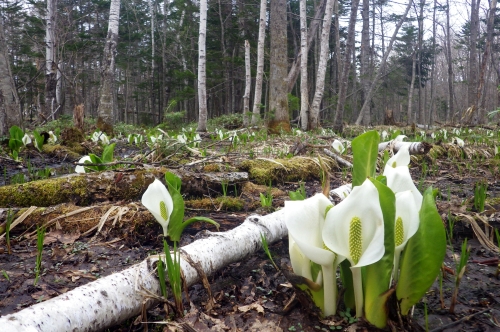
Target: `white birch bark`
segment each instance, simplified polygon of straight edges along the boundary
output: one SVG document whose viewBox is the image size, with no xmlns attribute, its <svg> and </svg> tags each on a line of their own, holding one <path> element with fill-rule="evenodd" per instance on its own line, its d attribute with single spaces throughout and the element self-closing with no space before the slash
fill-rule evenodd
<svg viewBox="0 0 500 332">
<path fill-rule="evenodd" d="M 413 95 L 415 79 L 415 75 L 416 57 L 416 50 L 414 50 L 412 56 L 412 74 L 411 81 L 409 89 L 408 101 L 407 116 L 407 124 L 411 124 L 413 119 L 412 114 L 413 99 Z"/>
<path fill-rule="evenodd" d="M 46 28 L 46 36 L 45 40 L 46 44 L 45 51 L 46 51 L 45 72 L 45 112 L 44 110 L 45 121 L 49 116 L 54 121 L 54 111 L 57 106 L 56 96 L 57 78 L 57 66 L 55 62 L 56 50 L 55 30 L 56 26 L 56 16 L 57 0 L 48 0 L 47 3 Z"/>
<path fill-rule="evenodd" d="M 199 49 L 198 68 L 198 92 L 199 112 L 199 116 L 197 130 L 199 132 L 206 132 L 207 128 L 207 107 L 206 84 L 206 36 L 207 14 L 207 0 L 200 0 L 200 11 L 199 34 L 198 45 Z"/>
<path fill-rule="evenodd" d="M 258 37 L 257 60 L 256 85 L 255 84 L 254 101 L 252 119 L 251 124 L 255 126 L 260 118 L 260 113 L 262 94 L 262 86 L 264 67 L 264 50 L 265 36 L 266 18 L 267 0 L 261 0 L 260 5 L 259 30 Z"/>
<path fill-rule="evenodd" d="M 245 86 L 245 92 L 243 98 L 244 102 L 243 113 L 243 124 L 246 128 L 248 125 L 249 109 L 251 82 L 251 77 L 250 54 L 250 45 L 248 41 L 249 40 L 245 40 L 245 71 L 246 75 Z"/>
<path fill-rule="evenodd" d="M 152 263 L 157 260 L 157 256 L 148 259 L 125 270 L 97 280 L 88 284 L 46 301 L 32 306 L 16 313 L 0 317 L 1 332 L 40 331 L 54 332 L 103 330 L 117 324 L 126 319 L 140 314 L 144 303 L 148 308 L 155 302 L 145 294 L 144 289 L 159 296 L 160 288 L 156 273 L 152 268 Z M 231 263 L 236 262 L 253 253 L 261 248 L 261 234 L 265 235 L 268 242 L 273 243 L 287 235 L 284 216 L 284 209 L 265 216 L 250 216 L 241 225 L 230 231 L 218 233 L 202 232 L 196 241 L 181 248 L 181 265 L 188 287 L 199 280 L 197 272 L 182 256 L 187 256 L 194 262 L 199 263 L 205 273 L 209 275 L 221 268 Z"/>
<path fill-rule="evenodd" d="M 300 119 L 301 123 L 301 127 L 304 131 L 308 129 L 308 115 L 309 111 L 308 88 L 308 70 L 307 66 L 308 60 L 307 26 L 306 7 L 306 0 L 300 0 L 300 24 L 301 46 L 301 62 L 300 60 L 301 68 L 301 80 L 300 82 L 301 100 Z"/>
<path fill-rule="evenodd" d="M 320 104 L 322 100 L 324 91 L 325 78 L 327 61 L 328 61 L 329 43 L 329 38 L 333 9 L 334 0 L 328 0 L 326 5 L 321 36 L 321 41 L 320 43 L 321 47 L 316 79 L 316 89 L 309 115 L 309 129 L 315 129 L 319 127 L 319 116 Z"/>
<path fill-rule="evenodd" d="M 114 91 L 113 91 L 115 75 L 115 60 L 118 37 L 120 6 L 120 0 L 111 0 L 109 20 L 107 36 L 104 51 L 103 61 L 101 69 L 101 78 L 100 97 L 98 109 L 98 117 L 97 126 L 103 131 L 111 135 L 113 134 L 114 114 Z"/>
</svg>

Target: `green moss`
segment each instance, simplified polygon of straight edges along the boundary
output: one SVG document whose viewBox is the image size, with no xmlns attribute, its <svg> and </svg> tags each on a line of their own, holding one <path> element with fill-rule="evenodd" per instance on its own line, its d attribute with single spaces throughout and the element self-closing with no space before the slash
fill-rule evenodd
<svg viewBox="0 0 500 332">
<path fill-rule="evenodd" d="M 238 198 L 227 196 L 225 197 L 218 197 L 212 201 L 208 198 L 189 200 L 185 201 L 186 207 L 194 209 L 202 209 L 209 210 L 218 209 L 226 211 L 239 211 L 243 210 L 244 206 L 244 201 Z"/>
<path fill-rule="evenodd" d="M 60 145 L 54 145 L 45 144 L 42 148 L 44 153 L 45 153 L 51 156 L 56 156 L 60 157 L 69 158 L 73 160 L 77 160 L 81 157 L 80 153 L 76 152 L 72 150 L 68 147 Z"/>
<path fill-rule="evenodd" d="M 251 160 L 246 160 L 240 165 L 240 170 L 249 172 L 249 178 L 255 183 L 267 185 L 270 183 L 304 181 L 312 179 L 320 179 L 320 168 L 319 164 L 310 158 L 295 157 L 290 159 L 276 159 L 275 162 L 261 159 Z M 331 167 L 337 167 L 334 162 L 325 162 Z"/>
<path fill-rule="evenodd" d="M 75 177 L 67 177 L 34 181 L 23 184 L 19 184 L 0 187 L 0 206 L 10 207 L 13 206 L 19 207 L 38 206 L 48 206 L 70 201 L 78 202 L 79 204 L 83 204 L 87 203 L 88 197 L 87 182 L 84 176 Z"/>
</svg>

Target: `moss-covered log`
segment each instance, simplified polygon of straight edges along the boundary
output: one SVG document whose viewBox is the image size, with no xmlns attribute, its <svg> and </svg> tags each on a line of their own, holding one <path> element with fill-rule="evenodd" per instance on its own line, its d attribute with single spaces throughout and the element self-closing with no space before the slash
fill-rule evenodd
<svg viewBox="0 0 500 332">
<path fill-rule="evenodd" d="M 138 200 L 153 180 L 158 177 L 164 182 L 163 178 L 166 171 L 164 167 L 147 169 L 127 171 L 105 171 L 96 173 L 76 174 L 62 177 L 0 187 L 0 207 L 25 207 L 32 206 L 45 207 L 65 203 L 71 203 L 81 206 L 85 206 L 97 202 L 128 200 Z M 172 171 L 182 179 L 182 192 L 196 196 L 200 196 L 214 191 L 221 192 L 222 182 L 231 185 L 237 185 L 248 180 L 248 174 L 235 172 L 229 173 L 210 173 L 202 174 L 180 169 Z"/>
</svg>

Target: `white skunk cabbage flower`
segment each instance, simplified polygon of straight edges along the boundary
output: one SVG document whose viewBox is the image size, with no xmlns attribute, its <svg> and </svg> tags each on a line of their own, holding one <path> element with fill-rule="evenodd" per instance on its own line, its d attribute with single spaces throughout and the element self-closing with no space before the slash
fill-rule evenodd
<svg viewBox="0 0 500 332">
<path fill-rule="evenodd" d="M 408 166 L 410 162 L 409 145 L 403 145 L 396 154 L 387 161 L 383 175 L 387 177 L 387 186 L 395 193 L 411 190 L 416 205 L 420 211 L 420 209 L 422 202 L 422 196 L 413 182 Z"/>
<path fill-rule="evenodd" d="M 195 147 L 199 147 L 202 140 L 200 135 L 198 134 L 200 133 L 196 133 L 196 134 L 193 140 L 193 146 Z"/>
<path fill-rule="evenodd" d="M 447 130 L 443 128 L 442 130 L 441 128 L 441 130 L 443 134 L 443 138 L 446 139 L 447 139 Z"/>
<path fill-rule="evenodd" d="M 221 141 L 224 137 L 224 135 L 222 131 L 222 130 L 219 129 L 218 134 Z"/>
<path fill-rule="evenodd" d="M 109 145 L 110 141 L 108 137 L 105 133 L 101 133 L 100 138 L 101 142 L 105 145 Z"/>
<path fill-rule="evenodd" d="M 75 168 L 75 172 L 78 173 L 86 173 L 85 167 L 80 165 L 77 165 Z M 92 162 L 90 156 L 87 156 L 89 155 L 83 157 L 77 162 L 80 163 L 85 163 L 87 161 Z"/>
<path fill-rule="evenodd" d="M 435 139 L 436 136 L 434 132 L 431 133 L 431 138 L 434 139 Z"/>
<path fill-rule="evenodd" d="M 142 196 L 141 203 L 152 213 L 156 220 L 160 223 L 163 228 L 163 231 L 165 238 L 168 234 L 168 226 L 173 209 L 173 201 L 171 196 L 165 186 L 156 178 L 148 187 Z"/>
<path fill-rule="evenodd" d="M 463 140 L 461 138 L 457 137 L 453 137 L 452 142 L 453 144 L 453 142 L 459 146 L 459 147 L 463 148 L 465 144 Z"/>
<path fill-rule="evenodd" d="M 388 132 L 385 130 L 383 130 L 381 134 L 382 141 L 385 141 L 388 136 Z"/>
<path fill-rule="evenodd" d="M 102 132 L 99 131 L 98 133 L 97 131 L 93 133 L 91 137 L 91 140 L 94 142 L 98 142 L 99 140 L 99 138 L 102 133 Z"/>
<path fill-rule="evenodd" d="M 56 136 L 53 132 L 54 131 L 49 131 L 49 134 L 48 143 L 53 144 L 57 141 L 57 137 Z"/>
<path fill-rule="evenodd" d="M 419 217 L 419 211 L 420 207 L 417 207 L 411 190 L 396 193 L 396 216 L 394 232 L 395 232 L 395 252 L 394 263 L 393 278 L 396 282 L 398 279 L 398 272 L 400 256 L 409 239 L 416 233 L 419 227 L 420 220 Z"/>
<path fill-rule="evenodd" d="M 497 155 L 499 152 L 498 146 L 495 146 L 494 149 L 494 155 Z"/>
<path fill-rule="evenodd" d="M 342 154 L 345 150 L 345 148 L 342 143 L 338 140 L 334 140 L 331 145 L 332 147 L 337 153 Z"/>
<path fill-rule="evenodd" d="M 356 316 L 359 317 L 363 314 L 363 296 L 361 267 L 372 264 L 380 260 L 383 256 L 385 251 L 384 242 L 384 226 L 382 210 L 381 210 L 378 191 L 371 181 L 367 178 L 362 185 L 354 188 L 349 196 L 331 209 L 327 213 L 322 235 L 324 243 L 326 247 L 339 255 L 344 256 L 348 259 L 351 264 L 351 269 L 353 276 L 353 280 L 356 310 Z"/>
<path fill-rule="evenodd" d="M 32 143 L 32 141 L 30 137 L 26 132 L 22 139 L 22 142 L 24 146 L 28 145 L 28 144 Z"/>
<path fill-rule="evenodd" d="M 180 143 L 185 144 L 187 143 L 187 138 L 185 134 L 181 134 L 177 136 L 177 139 Z"/>
<path fill-rule="evenodd" d="M 322 266 L 322 270 L 314 282 L 323 285 L 324 299 L 323 307 L 325 316 L 329 316 L 335 314 L 336 310 L 336 299 L 337 295 L 336 276 L 336 266 L 346 258 L 337 255 L 331 251 L 324 248 L 322 236 L 323 227 L 325 223 L 325 213 L 327 208 L 333 204 L 322 194 L 318 194 L 308 199 L 301 201 L 285 201 L 285 222 L 289 232 L 289 252 L 293 270 L 295 274 L 300 275 L 312 281 L 311 265 L 310 261 Z"/>
<path fill-rule="evenodd" d="M 399 142 L 403 142 L 406 137 L 407 139 L 407 136 L 405 135 L 398 135 L 394 140 L 394 141 Z"/>
</svg>

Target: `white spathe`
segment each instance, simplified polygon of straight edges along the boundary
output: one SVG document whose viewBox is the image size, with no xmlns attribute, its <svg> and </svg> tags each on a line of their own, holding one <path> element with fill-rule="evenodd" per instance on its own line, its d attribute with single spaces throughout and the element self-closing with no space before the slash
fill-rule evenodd
<svg viewBox="0 0 500 332">
<path fill-rule="evenodd" d="M 324 300 L 323 307 L 325 316 L 329 316 L 335 314 L 336 310 L 337 294 L 335 270 L 339 263 L 345 259 L 345 257 L 337 256 L 332 251 L 324 249 L 322 236 L 322 232 L 325 221 L 325 212 L 328 206 L 333 204 L 322 194 L 318 194 L 306 200 L 300 201 L 285 201 L 285 220 L 289 233 L 289 250 L 292 266 L 294 273 L 312 280 L 310 260 L 311 261 L 322 266 L 322 270 L 315 281 L 323 284 Z"/>
<path fill-rule="evenodd" d="M 422 202 L 422 196 L 413 182 L 408 166 L 410 162 L 409 146 L 406 145 L 401 147 L 395 155 L 389 159 L 385 167 L 383 175 L 387 177 L 387 186 L 395 193 L 411 190 L 416 205 L 419 210 Z"/>
<path fill-rule="evenodd" d="M 22 139 L 22 142 L 24 146 L 25 146 L 31 143 L 32 141 L 29 135 L 25 133 L 25 134 Z"/>
<path fill-rule="evenodd" d="M 384 244 L 384 227 L 382 211 L 380 206 L 378 191 L 371 181 L 367 179 L 362 185 L 354 188 L 350 194 L 341 202 L 329 210 L 326 217 L 322 235 L 324 243 L 329 249 L 338 254 L 346 257 L 351 263 L 352 267 L 362 267 L 376 262 L 381 259 L 385 251 Z M 358 218 L 361 222 L 361 249 L 361 254 L 357 262 L 351 253 L 350 234 L 351 222 L 354 218 Z"/>
<path fill-rule="evenodd" d="M 56 140 L 57 142 L 57 136 L 52 132 L 54 131 L 49 131 L 49 137 L 47 141 L 51 144 L 55 144 Z"/>
<path fill-rule="evenodd" d="M 165 238 L 168 234 L 168 226 L 173 209 L 173 201 L 168 191 L 164 185 L 156 178 L 148 187 L 148 188 L 144 193 L 142 197 L 141 202 L 153 215 L 158 222 L 162 225 Z"/>
<path fill-rule="evenodd" d="M 78 165 L 75 168 L 75 172 L 78 173 L 86 173 L 85 168 L 84 166 Z M 85 163 L 87 161 L 92 162 L 91 158 L 88 155 L 83 157 L 77 162 L 80 163 Z"/>
<path fill-rule="evenodd" d="M 338 140 L 334 140 L 331 145 L 332 147 L 337 153 L 342 154 L 345 150 L 345 148 L 343 144 Z"/>
</svg>

